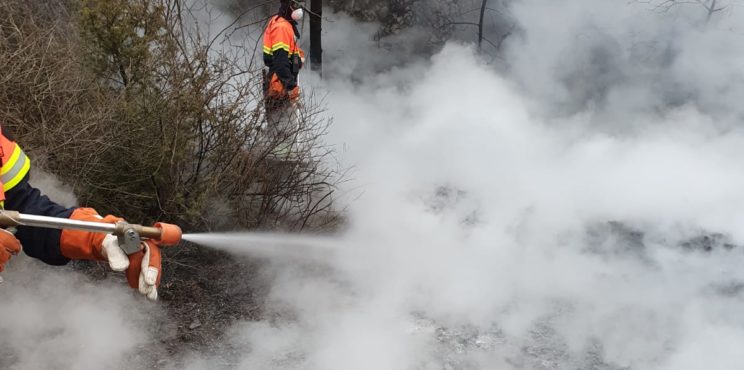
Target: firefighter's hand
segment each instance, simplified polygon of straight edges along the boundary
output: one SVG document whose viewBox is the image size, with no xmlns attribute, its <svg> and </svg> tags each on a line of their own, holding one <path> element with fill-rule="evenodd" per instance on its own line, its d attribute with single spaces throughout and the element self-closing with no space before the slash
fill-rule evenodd
<svg viewBox="0 0 744 370">
<path fill-rule="evenodd" d="M 125 271 L 129 266 L 129 259 L 126 254 L 120 246 L 118 241 L 118 237 L 111 234 L 109 234 L 104 237 L 102 244 L 101 253 L 108 262 L 112 270 L 117 271 Z"/>
<path fill-rule="evenodd" d="M 21 250 L 21 245 L 17 238 L 10 232 L 4 229 L 0 229 L 0 272 L 4 270 L 5 263 L 9 261 L 11 257 L 18 254 Z"/>
<path fill-rule="evenodd" d="M 161 261 L 161 256 L 159 247 L 153 241 L 142 241 L 142 251 L 127 256 L 119 245 L 117 236 L 112 235 L 107 235 L 103 242 L 102 254 L 107 259 L 112 269 L 116 271 L 126 271 L 127 278 L 129 285 L 151 300 L 157 300 L 157 287 L 160 281 Z"/>
<path fill-rule="evenodd" d="M 294 87 L 292 88 L 285 87 L 284 91 L 284 95 L 283 98 L 287 100 L 291 100 L 294 89 Z"/>
<path fill-rule="evenodd" d="M 290 101 L 294 101 L 298 99 L 299 98 L 300 90 L 298 86 L 295 86 L 295 87 L 286 91 L 287 97 Z"/>
<path fill-rule="evenodd" d="M 158 295 L 157 288 L 159 286 L 161 274 L 161 252 L 159 246 L 151 240 L 142 241 L 142 250 L 129 256 L 129 267 L 126 272 L 129 285 L 133 288 L 137 289 L 150 300 L 157 300 Z"/>
</svg>

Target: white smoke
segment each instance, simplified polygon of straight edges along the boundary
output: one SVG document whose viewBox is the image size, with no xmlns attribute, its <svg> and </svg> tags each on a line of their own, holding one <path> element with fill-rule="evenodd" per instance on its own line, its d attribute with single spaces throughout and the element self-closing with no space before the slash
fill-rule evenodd
<svg viewBox="0 0 744 370">
<path fill-rule="evenodd" d="M 64 184 L 55 176 L 51 174 L 34 167 L 32 167 L 29 179 L 29 183 L 43 194 L 47 196 L 56 203 L 66 207 L 73 207 L 78 205 L 78 201 L 71 188 L 65 184 Z"/>
<path fill-rule="evenodd" d="M 238 358 L 210 358 L 195 354 L 184 361 L 187 368 L 334 369 L 443 369 L 487 368 L 510 369 L 737 369 L 744 365 L 739 345 L 744 341 L 742 247 L 744 174 L 739 163 L 744 141 L 738 122 L 741 115 L 738 62 L 744 54 L 735 26 L 744 13 L 731 8 L 707 21 L 698 8 L 684 4 L 664 12 L 646 3 L 576 0 L 558 3 L 523 0 L 511 8 L 520 30 L 505 43 L 506 72 L 498 73 L 474 52 L 474 46 L 451 43 L 431 59 L 400 66 L 400 50 L 372 42 L 375 28 L 344 19 L 326 23 L 326 73 L 322 82 L 305 72 L 303 79 L 325 93 L 334 125 L 330 137 L 345 163 L 355 165 L 355 178 L 347 189 L 350 225 L 342 237 L 344 247 L 322 267 L 293 260 L 272 262 L 276 273 L 264 321 L 236 324 L 224 346 L 238 351 Z M 0 308 L 6 318 L 0 328 L 7 368 L 99 368 L 128 361 L 134 352 L 146 348 L 150 309 L 128 296 L 124 285 L 88 284 L 79 277 L 20 261 L 0 289 L 6 292 Z"/>
<path fill-rule="evenodd" d="M 149 348 L 153 333 L 160 328 L 156 324 L 161 316 L 160 307 L 145 300 L 129 288 L 122 274 L 117 274 L 118 278 L 92 281 L 83 274 L 66 267 L 52 267 L 21 254 L 14 257 L 6 264 L 0 284 L 0 314 L 3 318 L 0 322 L 0 367 L 4 369 L 89 369 L 138 367 L 157 362 L 158 348 Z M 67 206 L 74 206 L 78 202 L 70 189 L 51 174 L 35 169 L 31 175 L 30 183 L 54 201 Z"/>
<path fill-rule="evenodd" d="M 0 302 L 0 353 L 0 367 L 7 369 L 88 369 L 135 367 L 148 362 L 150 329 L 155 320 L 148 316 L 158 314 L 158 308 L 133 295 L 126 284 L 108 281 L 90 282 L 83 275 L 64 268 L 50 267 L 20 254 L 11 260 L 3 274 L 4 282 L 0 283 L 0 291 L 3 298 Z"/>
<path fill-rule="evenodd" d="M 633 2 L 576 0 L 567 2 L 545 4 L 537 1 L 522 1 L 514 3 L 512 10 L 522 29 L 506 41 L 505 48 L 510 76 L 537 100 L 532 108 L 552 114 L 567 115 L 587 114 L 597 117 L 592 123 L 617 132 L 636 126 L 647 128 L 655 124 L 659 115 L 676 112 L 673 108 L 698 110 L 714 120 L 700 123 L 710 129 L 734 126 L 741 108 L 735 102 L 742 93 L 738 84 L 730 83 L 740 78 L 736 65 L 743 55 L 737 41 L 740 37 L 742 12 L 737 10 L 739 1 L 718 1 L 717 6 L 723 9 L 707 22 L 705 9 L 696 2 L 637 1 Z"/>
<path fill-rule="evenodd" d="M 739 72 L 730 66 L 744 51 L 735 45 L 738 35 L 728 26 L 744 15 L 731 12 L 704 25 L 693 7 L 660 12 L 640 3 L 576 0 L 559 4 L 524 0 L 512 8 L 521 32 L 507 46 L 508 73 L 500 77 L 475 54 L 472 46 L 450 44 L 428 62 L 366 75 L 353 68 L 335 68 L 333 64 L 349 65 L 348 58 L 384 59 L 385 53 L 369 41 L 366 53 L 325 54 L 331 72 L 320 87 L 328 91 L 329 110 L 335 121 L 331 139 L 341 150 L 345 160 L 356 165 L 355 181 L 349 193 L 361 187 L 363 194 L 350 204 L 350 224 L 341 256 L 329 261 L 332 271 L 277 264 L 279 274 L 271 293 L 270 308 L 284 314 L 278 319 L 236 327 L 232 343 L 248 351 L 238 368 L 389 369 L 483 368 L 730 369 L 744 365 L 736 345 L 744 340 L 741 289 L 744 280 L 742 248 L 727 249 L 724 244 L 742 244 L 744 174 L 739 162 L 744 137 L 737 128 Z M 350 50 L 360 50 L 360 33 L 367 29 L 334 29 L 340 22 L 327 25 L 328 34 L 356 35 Z M 694 249 L 706 240 L 714 247 L 710 252 Z M 655 45 L 642 56 L 637 49 L 649 44 Z M 325 50 L 345 50 L 342 43 Z"/>
</svg>

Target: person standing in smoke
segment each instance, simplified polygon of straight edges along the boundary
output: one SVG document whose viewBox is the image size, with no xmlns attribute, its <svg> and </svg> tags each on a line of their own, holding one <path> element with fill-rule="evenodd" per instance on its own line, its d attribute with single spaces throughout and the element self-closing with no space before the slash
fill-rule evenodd
<svg viewBox="0 0 744 370">
<path fill-rule="evenodd" d="M 272 134 L 273 154 L 278 157 L 286 158 L 292 154 L 292 146 L 296 140 L 297 122 L 297 114 L 300 91 L 298 84 L 298 74 L 304 63 L 304 53 L 298 45 L 300 34 L 296 23 L 303 18 L 302 1 L 282 0 L 277 14 L 271 18 L 264 32 L 263 39 L 263 55 L 266 68 L 264 72 L 264 99 L 267 119 L 268 131 Z"/>
</svg>

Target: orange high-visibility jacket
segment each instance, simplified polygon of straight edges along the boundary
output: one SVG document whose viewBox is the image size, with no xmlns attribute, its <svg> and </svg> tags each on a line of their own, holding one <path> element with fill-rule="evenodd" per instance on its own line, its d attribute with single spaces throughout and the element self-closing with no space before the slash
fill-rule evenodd
<svg viewBox="0 0 744 370">
<path fill-rule="evenodd" d="M 0 189 L 0 204 L 5 201 L 5 193 L 12 189 L 21 182 L 28 173 L 30 169 L 30 160 L 15 142 L 2 133 L 2 129 L 0 127 L 0 158 L 2 166 L 0 168 L 0 181 L 2 184 L 2 189 Z"/>
<path fill-rule="evenodd" d="M 68 208 L 55 203 L 37 189 L 30 185 L 28 180 L 31 161 L 15 142 L 11 133 L 0 125 L 0 180 L 3 184 L 0 188 L 0 204 L 6 209 L 26 214 L 62 218 L 69 218 L 75 208 Z M 57 229 L 22 226 L 18 226 L 15 236 L 20 242 L 24 251 L 28 256 L 39 259 L 48 264 L 55 265 L 63 265 L 69 262 L 69 258 L 65 257 L 62 253 L 60 244 L 62 231 Z"/>
<path fill-rule="evenodd" d="M 267 89 L 268 96 L 272 98 L 280 98 L 289 95 L 295 98 L 299 92 L 297 84 L 297 77 L 302 66 L 302 58 L 304 58 L 304 52 L 299 48 L 298 43 L 299 36 L 296 32 L 296 27 L 286 19 L 280 16 L 273 16 L 265 30 L 263 38 L 263 49 L 264 63 L 269 69 L 270 80 Z"/>
</svg>

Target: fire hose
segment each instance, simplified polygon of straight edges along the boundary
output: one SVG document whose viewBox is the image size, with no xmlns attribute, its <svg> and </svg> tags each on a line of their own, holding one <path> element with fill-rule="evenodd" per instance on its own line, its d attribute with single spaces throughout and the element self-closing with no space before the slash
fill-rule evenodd
<svg viewBox="0 0 744 370">
<path fill-rule="evenodd" d="M 142 240 L 147 239 L 155 241 L 162 246 L 175 246 L 181 241 L 182 233 L 181 229 L 176 225 L 159 222 L 151 226 L 146 226 L 120 221 L 113 224 L 109 223 L 74 220 L 62 218 L 24 214 L 14 211 L 0 210 L 0 227 L 7 228 L 14 228 L 20 226 L 61 229 L 72 229 L 99 233 L 112 234 L 118 237 L 119 245 L 128 256 L 142 250 Z"/>
</svg>

